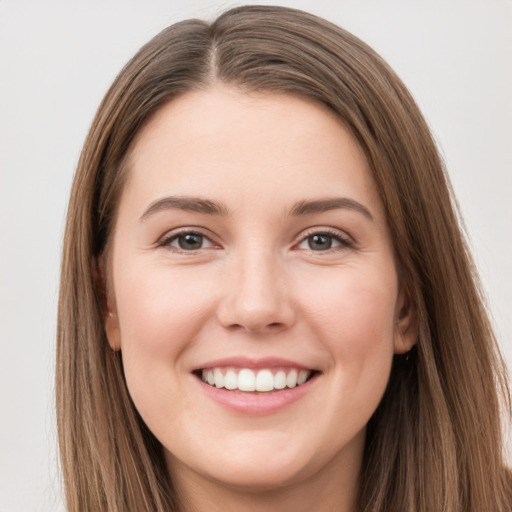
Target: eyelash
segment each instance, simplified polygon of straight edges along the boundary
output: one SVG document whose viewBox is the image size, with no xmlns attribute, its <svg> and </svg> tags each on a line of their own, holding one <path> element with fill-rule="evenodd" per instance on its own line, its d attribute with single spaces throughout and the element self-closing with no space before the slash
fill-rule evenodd
<svg viewBox="0 0 512 512">
<path fill-rule="evenodd" d="M 346 236 L 342 235 L 339 231 L 327 228 L 318 229 L 314 228 L 304 234 L 301 239 L 294 247 L 296 247 L 307 241 L 310 237 L 317 236 L 325 236 L 329 237 L 341 245 L 338 247 L 330 247 L 325 250 L 318 250 L 308 249 L 310 252 L 319 254 L 324 253 L 330 253 L 349 248 L 355 248 L 356 246 L 353 240 Z M 205 249 L 202 247 L 196 250 L 193 249 L 189 250 L 171 246 L 171 243 L 178 240 L 180 236 L 189 235 L 201 236 L 203 240 L 207 240 L 213 245 L 217 245 L 209 237 L 200 231 L 188 228 L 177 232 L 174 232 L 163 237 L 157 244 L 158 247 L 169 248 L 174 252 L 186 254 L 193 254 Z"/>
<path fill-rule="evenodd" d="M 296 246 L 301 244 L 307 241 L 309 237 L 316 236 L 325 236 L 329 237 L 337 242 L 341 245 L 338 247 L 331 247 L 324 251 L 316 251 L 312 249 L 307 249 L 314 253 L 330 253 L 334 251 L 338 251 L 349 248 L 355 248 L 356 246 L 353 240 L 346 235 L 341 234 L 338 230 L 327 228 L 317 229 L 319 228 L 313 228 L 312 230 L 308 230 L 304 235 Z"/>
<path fill-rule="evenodd" d="M 196 253 L 204 248 L 202 248 L 195 250 L 187 250 L 177 247 L 171 246 L 171 243 L 177 240 L 182 236 L 187 235 L 193 235 L 202 237 L 203 240 L 208 240 L 212 245 L 216 245 L 208 236 L 201 232 L 197 230 L 191 229 L 184 229 L 177 232 L 173 232 L 165 236 L 157 243 L 158 247 L 169 248 L 175 252 L 179 253 L 190 254 Z"/>
</svg>

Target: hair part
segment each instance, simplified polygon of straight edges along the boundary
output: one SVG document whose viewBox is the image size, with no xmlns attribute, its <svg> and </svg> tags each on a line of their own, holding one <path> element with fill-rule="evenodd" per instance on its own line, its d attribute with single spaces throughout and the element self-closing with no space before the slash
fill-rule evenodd
<svg viewBox="0 0 512 512">
<path fill-rule="evenodd" d="M 364 151 L 385 209 L 400 275 L 411 305 L 416 308 L 420 332 L 417 346 L 407 355 L 395 356 L 390 381 L 382 401 L 368 425 L 359 496 L 359 512 L 427 512 L 442 510 L 457 512 L 508 511 L 512 502 L 509 475 L 503 463 L 500 405 L 508 406 L 506 374 L 486 312 L 471 258 L 460 229 L 450 185 L 429 129 L 409 92 L 385 62 L 359 39 L 329 22 L 297 10 L 280 7 L 248 6 L 229 10 L 210 24 L 195 19 L 169 26 L 139 50 L 119 74 L 100 105 L 83 148 L 72 189 L 64 241 L 59 306 L 56 380 L 58 432 L 68 511 L 178 510 L 178 503 L 165 467 L 162 447 L 142 421 L 127 391 L 120 353 L 109 349 L 104 327 L 107 291 L 98 276 L 98 258 L 108 259 L 119 201 L 129 172 L 129 154 L 140 131 L 163 105 L 188 92 L 207 89 L 219 83 L 247 92 L 292 94 L 313 100 L 331 109 L 346 125 Z"/>
</svg>

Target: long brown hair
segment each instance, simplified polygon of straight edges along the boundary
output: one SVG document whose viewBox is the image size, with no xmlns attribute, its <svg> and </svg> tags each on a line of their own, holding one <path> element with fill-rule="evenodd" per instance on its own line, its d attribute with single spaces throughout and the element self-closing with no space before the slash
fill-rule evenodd
<svg viewBox="0 0 512 512">
<path fill-rule="evenodd" d="M 101 103 L 84 146 L 72 189 L 64 243 L 59 306 L 56 385 L 59 440 L 68 511 L 177 511 L 175 496 L 164 463 L 162 447 L 141 420 L 127 392 L 120 354 L 109 349 L 104 329 L 104 295 L 97 278 L 97 260 L 107 250 L 126 173 L 125 163 L 135 136 L 161 106 L 184 93 L 223 82 L 244 91 L 280 92 L 310 98 L 329 107 L 344 121 L 365 152 L 386 212 L 401 279 L 418 314 L 420 340 L 407 356 L 395 356 L 390 381 L 384 397 L 368 426 L 359 494 L 360 512 L 458 512 L 509 511 L 512 505 L 508 470 L 504 467 L 500 408 L 509 404 L 503 363 L 484 307 L 474 268 L 461 232 L 448 179 L 426 123 L 405 86 L 377 54 L 353 35 L 311 14 L 281 7 L 246 6 L 230 10 L 211 23 L 191 19 L 168 27 L 144 46 L 122 70 Z"/>
</svg>

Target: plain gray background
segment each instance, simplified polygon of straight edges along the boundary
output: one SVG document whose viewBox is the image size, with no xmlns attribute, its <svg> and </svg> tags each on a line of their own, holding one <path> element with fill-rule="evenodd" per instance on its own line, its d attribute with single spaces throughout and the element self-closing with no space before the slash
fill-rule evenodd
<svg viewBox="0 0 512 512">
<path fill-rule="evenodd" d="M 59 485 L 53 391 L 55 323 L 60 252 L 64 218 L 70 185 L 83 140 L 101 98 L 120 68 L 144 42 L 170 23 L 189 17 L 212 18 L 234 3 L 203 1 L 80 1 L 0 0 L 0 431 L 0 512 L 63 511 Z M 486 289 L 499 340 L 509 363 L 512 359 L 512 4 L 510 0 L 462 1 L 402 0 L 320 0 L 260 2 L 301 8 L 326 17 L 363 38 L 388 60 L 412 91 L 431 126 L 447 164 L 461 206 L 479 270 Z"/>
</svg>

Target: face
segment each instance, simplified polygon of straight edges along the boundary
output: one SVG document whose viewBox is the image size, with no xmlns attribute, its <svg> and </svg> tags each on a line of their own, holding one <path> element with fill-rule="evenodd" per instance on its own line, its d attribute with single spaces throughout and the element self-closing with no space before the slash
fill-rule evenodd
<svg viewBox="0 0 512 512">
<path fill-rule="evenodd" d="M 112 286 L 105 329 L 113 349 L 121 349 L 128 390 L 141 416 L 165 449 L 169 471 L 177 478 L 203 479 L 232 486 L 267 488 L 329 477 L 329 473 L 344 471 L 356 474 L 361 460 L 365 426 L 380 401 L 388 380 L 393 354 L 409 350 L 414 340 L 410 318 L 400 288 L 384 212 L 361 149 L 338 118 L 320 105 L 287 95 L 245 95 L 220 86 L 209 90 L 187 94 L 163 107 L 139 135 L 129 159 L 129 176 L 120 201 L 108 264 Z"/>
</svg>

